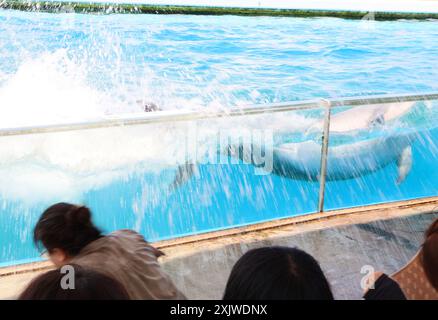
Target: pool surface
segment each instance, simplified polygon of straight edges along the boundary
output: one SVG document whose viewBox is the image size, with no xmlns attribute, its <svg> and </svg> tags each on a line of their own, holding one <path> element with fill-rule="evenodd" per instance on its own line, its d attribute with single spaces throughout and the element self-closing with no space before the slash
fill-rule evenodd
<svg viewBox="0 0 438 320">
<path fill-rule="evenodd" d="M 437 53 L 438 25 L 435 21 L 392 21 L 385 22 L 345 20 L 334 18 L 257 18 L 228 16 L 222 17 L 200 16 L 50 14 L 10 11 L 0 11 L 0 103 L 3 107 L 0 123 L 0 127 L 92 118 L 102 114 L 139 111 L 138 100 L 151 100 L 164 109 L 185 108 L 226 108 L 231 106 L 284 101 L 390 93 L 411 93 L 437 90 L 438 69 L 433 67 Z"/>
<path fill-rule="evenodd" d="M 359 21 L 330 18 L 270 18 L 190 16 L 49 14 L 0 10 L 0 128 L 5 128 L 91 120 L 110 115 L 141 112 L 145 102 L 153 102 L 163 110 L 184 109 L 204 110 L 309 99 L 438 91 L 438 69 L 435 64 L 438 48 L 438 24 L 434 21 Z M 310 141 L 320 143 L 321 131 L 308 131 L 324 117 L 323 109 L 251 116 L 135 126 L 131 128 L 111 128 L 72 132 L 0 137 L 0 266 L 40 259 L 31 241 L 33 226 L 44 208 L 55 202 L 68 201 L 84 203 L 92 208 L 96 223 L 106 232 L 121 228 L 134 228 L 152 241 L 315 212 L 317 208 L 319 182 L 311 179 L 297 179 L 274 174 L 256 174 L 255 165 L 234 159 L 235 163 L 211 164 L 203 160 L 212 154 L 224 153 L 217 145 L 217 132 L 265 130 L 272 134 L 272 146 Z M 438 136 L 438 104 L 418 101 L 407 113 L 372 130 L 352 130 L 331 135 L 330 148 L 385 137 L 408 139 L 411 167 L 405 179 L 398 184 L 400 154 L 395 154 L 385 166 L 354 178 L 327 181 L 325 210 L 437 195 L 438 189 L 437 150 Z M 195 143 L 202 156 L 191 166 L 184 166 L 184 147 L 193 128 L 198 129 Z M 379 161 L 387 156 L 372 150 L 371 155 Z M 174 184 L 182 166 L 188 171 Z M 332 162 L 329 150 L 328 166 L 335 168 L 340 164 Z M 318 161 L 318 153 L 314 153 L 310 161 Z"/>
</svg>

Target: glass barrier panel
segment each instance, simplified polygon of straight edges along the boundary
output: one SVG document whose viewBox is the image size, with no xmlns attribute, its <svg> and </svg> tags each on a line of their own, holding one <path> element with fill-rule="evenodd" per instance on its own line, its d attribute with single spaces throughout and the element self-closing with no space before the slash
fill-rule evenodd
<svg viewBox="0 0 438 320">
<path fill-rule="evenodd" d="M 33 227 L 45 208 L 57 202 L 69 202 L 85 204 L 92 209 L 94 222 L 105 232 L 126 228 L 140 231 L 150 242 L 315 212 L 318 200 L 321 131 L 316 124 L 323 120 L 324 109 L 266 113 L 258 115 L 225 117 L 205 120 L 171 122 L 59 132 L 31 134 L 0 137 L 0 244 L 0 265 L 9 265 L 41 259 L 32 242 Z"/>
<path fill-rule="evenodd" d="M 434 196 L 438 195 L 438 101 L 417 101 L 415 102 L 406 102 L 366 105 L 355 107 L 337 107 L 332 109 L 332 115 L 330 125 L 330 138 L 328 156 L 325 210 L 344 208 Z"/>
</svg>

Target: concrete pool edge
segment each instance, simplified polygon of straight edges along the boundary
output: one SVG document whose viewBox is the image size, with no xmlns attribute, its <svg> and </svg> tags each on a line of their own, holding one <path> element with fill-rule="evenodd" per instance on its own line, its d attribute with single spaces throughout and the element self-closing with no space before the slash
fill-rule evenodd
<svg viewBox="0 0 438 320">
<path fill-rule="evenodd" d="M 330 210 L 319 213 L 310 213 L 292 217 L 279 219 L 232 228 L 204 233 L 166 240 L 154 242 L 155 246 L 164 249 L 210 241 L 225 238 L 230 238 L 236 236 L 240 237 L 265 231 L 278 230 L 289 227 L 297 227 L 297 233 L 303 232 L 312 231 L 313 223 L 322 221 L 327 222 L 326 228 L 330 228 L 336 226 L 340 222 L 350 218 L 349 224 L 354 224 L 359 223 L 364 214 L 368 214 L 374 218 L 370 221 L 388 218 L 395 218 L 407 215 L 424 213 L 428 212 L 428 208 L 432 212 L 438 211 L 438 196 L 431 197 L 369 205 L 343 209 Z M 400 213 L 390 212 L 396 209 L 401 210 Z"/>
<path fill-rule="evenodd" d="M 385 11 L 370 11 L 339 9 L 298 9 L 233 7 L 194 6 L 182 5 L 162 5 L 140 4 L 112 3 L 96 3 L 72 2 L 62 1 L 58 2 L 7 0 L 0 0 L 0 8 L 36 12 L 65 13 L 92 13 L 109 14 L 113 13 L 128 14 L 179 14 L 202 15 L 223 15 L 256 16 L 293 17 L 331 17 L 351 19 L 381 20 L 415 19 L 417 20 L 438 19 L 438 13 L 434 12 L 411 12 Z"/>
<path fill-rule="evenodd" d="M 346 209 L 335 210 L 282 219 L 234 228 L 156 242 L 152 244 L 166 252 L 172 252 L 171 256 L 184 255 L 185 251 L 179 249 L 186 247 L 202 246 L 208 243 L 208 249 L 216 246 L 220 246 L 226 243 L 234 243 L 243 241 L 247 238 L 255 239 L 259 238 L 274 237 L 276 232 L 286 232 L 294 234 L 304 233 L 322 229 L 328 229 L 340 226 L 360 224 L 374 221 L 391 219 L 420 214 L 433 213 L 438 212 L 438 196 L 432 197 L 365 206 Z M 2 267 L 0 269 L 0 279 L 16 275 L 28 273 L 34 273 L 52 268 L 51 262 L 43 261 Z"/>
</svg>

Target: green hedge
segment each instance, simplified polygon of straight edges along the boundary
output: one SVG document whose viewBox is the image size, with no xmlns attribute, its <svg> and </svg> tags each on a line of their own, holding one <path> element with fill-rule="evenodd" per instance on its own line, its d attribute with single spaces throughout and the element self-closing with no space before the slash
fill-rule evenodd
<svg viewBox="0 0 438 320">
<path fill-rule="evenodd" d="M 229 15 L 252 16 L 270 16 L 293 17 L 335 17 L 353 19 L 361 19 L 369 12 L 351 11 L 321 10 L 278 9 L 240 8 L 206 7 L 189 6 L 159 5 L 125 4 L 114 4 L 67 2 L 21 1 L 23 0 L 0 0 L 0 8 L 28 11 L 36 11 L 57 13 L 62 12 L 91 13 L 107 14 L 114 13 L 175 14 L 208 15 Z M 417 19 L 438 19 L 438 13 L 410 13 L 388 12 L 375 12 L 374 17 L 375 20 Z"/>
</svg>

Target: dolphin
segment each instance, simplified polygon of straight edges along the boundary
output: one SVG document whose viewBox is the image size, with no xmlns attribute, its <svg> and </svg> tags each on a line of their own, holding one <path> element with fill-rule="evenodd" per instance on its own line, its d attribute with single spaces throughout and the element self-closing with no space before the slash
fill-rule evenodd
<svg viewBox="0 0 438 320">
<path fill-rule="evenodd" d="M 412 168 L 412 151 L 411 144 L 417 138 L 413 133 L 400 135 L 396 134 L 337 146 L 329 146 L 326 177 L 326 181 L 345 180 L 352 179 L 370 174 L 391 164 L 396 163 L 398 170 L 397 184 L 403 183 Z M 229 145 L 226 150 L 221 150 L 228 155 L 239 159 L 256 167 L 270 170 L 274 174 L 296 180 L 319 181 L 321 162 L 321 145 L 313 140 L 303 142 L 281 144 L 275 147 L 270 147 L 253 144 Z M 378 104 L 361 106 L 337 113 L 331 117 L 330 126 L 330 134 L 344 134 L 351 133 L 357 130 L 371 130 L 377 127 L 383 127 L 387 122 L 398 118 L 406 114 L 412 109 L 416 102 Z M 169 189 L 174 190 L 187 182 L 197 171 L 197 165 L 189 162 L 179 166 L 174 180 Z M 307 132 L 322 132 L 323 121 L 319 121 L 308 128 Z M 268 153 L 272 155 L 272 165 L 267 165 L 256 157 Z"/>
<path fill-rule="evenodd" d="M 403 134 L 376 138 L 349 144 L 329 147 L 328 152 L 326 179 L 328 181 L 352 179 L 370 174 L 395 162 L 398 167 L 398 173 L 397 184 L 403 183 L 412 168 L 412 153 L 411 144 L 417 137 L 413 134 Z M 318 181 L 320 176 L 321 156 L 321 144 L 311 140 L 303 142 L 297 143 L 288 143 L 273 147 L 268 150 L 259 145 L 253 144 L 228 146 L 229 154 L 255 166 L 261 167 L 260 162 L 254 159 L 254 155 L 268 152 L 272 152 L 272 166 L 262 165 L 271 169 L 273 174 L 297 180 Z"/>
</svg>

